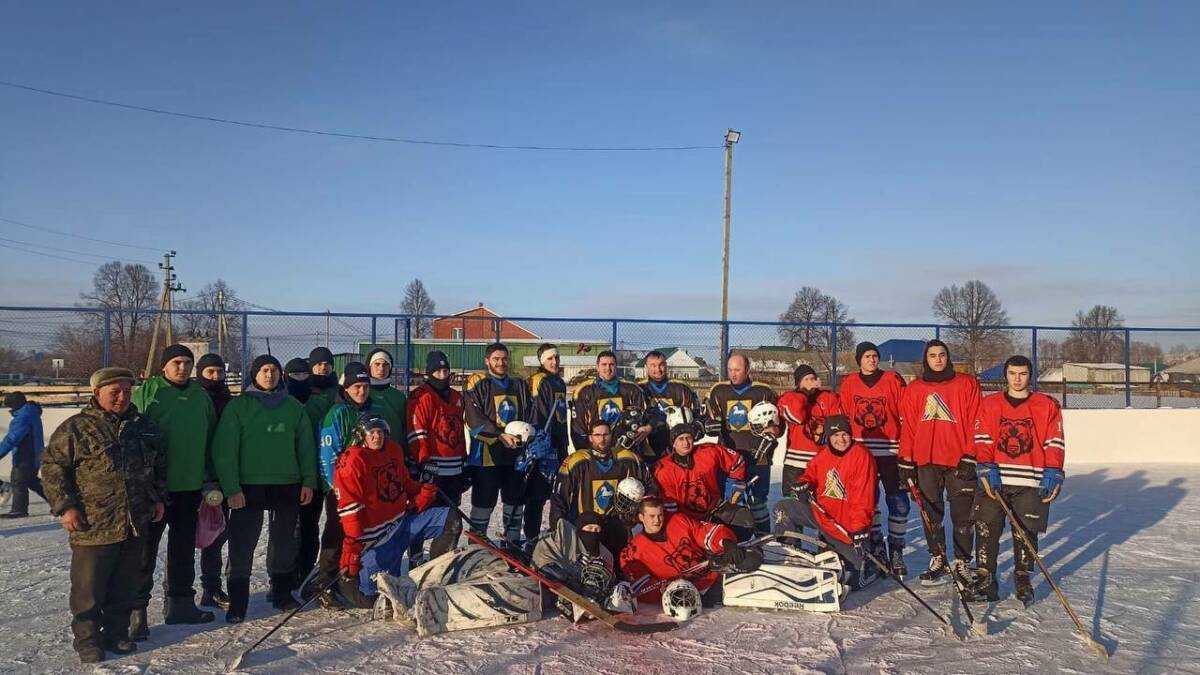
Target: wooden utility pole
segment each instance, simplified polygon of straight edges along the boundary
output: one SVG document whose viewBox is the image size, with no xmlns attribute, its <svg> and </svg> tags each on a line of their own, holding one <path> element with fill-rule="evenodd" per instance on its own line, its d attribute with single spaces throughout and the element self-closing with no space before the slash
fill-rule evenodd
<svg viewBox="0 0 1200 675">
<path fill-rule="evenodd" d="M 165 330 L 165 344 L 169 345 L 174 343 L 172 311 L 173 307 L 172 296 L 173 292 L 186 292 L 185 288 L 177 282 L 171 258 L 176 257 L 176 252 L 172 250 L 164 255 L 164 262 L 159 263 L 159 268 L 164 270 L 164 278 L 160 300 L 159 311 L 156 317 L 143 377 L 148 377 L 152 371 L 157 345 L 158 336 L 163 314 L 167 314 L 167 320 Z"/>
<path fill-rule="evenodd" d="M 722 377 L 726 377 L 726 362 L 729 357 L 728 350 L 728 300 L 730 233 L 732 181 L 733 147 L 740 139 L 740 132 L 731 128 L 726 131 L 725 140 L 724 201 L 723 224 L 722 285 L 721 315 L 720 360 L 719 369 Z"/>
<path fill-rule="evenodd" d="M 217 353 L 221 355 L 223 359 L 225 358 L 224 349 L 224 345 L 228 337 L 228 329 L 227 320 L 225 312 L 225 299 L 223 289 L 218 288 L 216 295 L 217 323 Z"/>
</svg>

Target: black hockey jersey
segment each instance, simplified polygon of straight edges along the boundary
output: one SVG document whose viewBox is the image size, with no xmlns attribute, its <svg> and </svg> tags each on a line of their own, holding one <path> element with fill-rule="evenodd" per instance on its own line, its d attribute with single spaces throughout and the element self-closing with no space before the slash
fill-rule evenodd
<svg viewBox="0 0 1200 675">
<path fill-rule="evenodd" d="M 573 419 L 571 427 L 571 436 L 576 450 L 590 448 L 589 431 L 593 422 L 601 418 L 613 428 L 614 442 L 621 431 L 618 427 L 627 410 L 646 411 L 647 405 L 641 389 L 635 383 L 617 379 L 614 388 L 594 378 L 579 385 L 575 390 L 573 398 Z M 639 450 L 639 455 L 645 453 Z"/>
<path fill-rule="evenodd" d="M 561 466 L 553 487 L 549 525 L 552 531 L 561 518 L 574 523 L 580 514 L 590 512 L 603 515 L 613 507 L 618 482 L 627 477 L 633 477 L 642 482 L 647 494 L 653 493 L 652 479 L 645 471 L 644 466 L 637 455 L 629 450 L 617 449 L 602 460 L 590 450 L 578 450 L 571 454 Z"/>
<path fill-rule="evenodd" d="M 526 382 L 511 376 L 501 379 L 485 373 L 477 373 L 469 379 L 464 389 L 465 419 L 471 438 L 467 466 L 484 466 L 511 465 L 516 456 L 498 439 L 506 424 L 513 421 L 529 421 L 530 403 Z"/>
<path fill-rule="evenodd" d="M 696 392 L 685 384 L 667 379 L 660 383 L 654 382 L 648 379 L 643 379 L 639 383 L 647 403 L 649 421 L 653 428 L 648 441 L 655 460 L 672 451 L 669 430 L 666 421 L 666 409 L 671 406 L 690 409 L 694 420 L 701 421 L 701 405 Z"/>
<path fill-rule="evenodd" d="M 566 385 L 561 376 L 540 369 L 528 380 L 531 398 L 531 409 L 528 421 L 539 431 L 545 431 L 550 434 L 552 447 L 556 450 L 560 462 L 566 458 L 569 445 L 567 417 Z"/>
<path fill-rule="evenodd" d="M 775 404 L 777 400 L 775 392 L 768 386 L 748 381 L 740 386 L 735 386 L 726 380 L 713 386 L 705 400 L 705 409 L 706 419 L 721 422 L 720 445 L 746 453 L 755 453 L 762 439 L 752 434 L 748 414 L 755 404 L 765 401 Z M 759 460 L 757 465 L 771 465 L 773 460 L 773 452 Z"/>
</svg>

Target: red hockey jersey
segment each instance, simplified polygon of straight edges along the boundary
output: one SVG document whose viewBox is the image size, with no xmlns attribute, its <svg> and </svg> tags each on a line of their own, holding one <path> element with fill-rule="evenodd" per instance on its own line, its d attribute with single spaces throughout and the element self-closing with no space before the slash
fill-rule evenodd
<svg viewBox="0 0 1200 675">
<path fill-rule="evenodd" d="M 812 401 L 802 392 L 793 390 L 785 393 L 780 397 L 777 403 L 782 420 L 787 424 L 787 446 L 784 465 L 803 469 L 821 449 L 820 441 L 825 421 L 830 416 L 842 414 L 842 408 L 838 397 L 831 392 L 820 390 Z"/>
<path fill-rule="evenodd" d="M 1006 485 L 1040 487 L 1044 467 L 1063 469 L 1065 450 L 1061 409 L 1057 401 L 1044 394 L 1035 392 L 1015 406 L 1003 393 L 986 396 L 980 404 L 976 420 L 974 441 L 977 461 L 995 463 L 999 466 L 1002 482 Z"/>
<path fill-rule="evenodd" d="M 716 444 L 705 443 L 696 445 L 686 461 L 673 452 L 659 459 L 653 473 L 667 512 L 680 511 L 694 518 L 703 519 L 720 503 L 722 496 L 719 490 L 719 474 L 723 473 L 733 480 L 746 480 L 746 462 L 743 454 Z"/>
<path fill-rule="evenodd" d="M 866 447 L 854 442 L 849 449 L 840 456 L 825 446 L 808 464 L 803 474 L 797 479 L 796 483 L 808 483 L 817 502 L 839 524 L 850 534 L 868 528 L 873 520 L 876 504 L 876 461 Z M 846 543 L 852 543 L 821 513 L 814 508 L 813 514 L 825 533 Z"/>
<path fill-rule="evenodd" d="M 947 467 L 955 467 L 964 456 L 974 460 L 974 421 L 977 416 L 981 393 L 978 381 L 970 374 L 958 373 L 951 379 L 943 382 L 931 382 L 919 379 L 914 381 L 906 387 L 900 403 L 901 429 L 899 457 L 918 465 L 932 464 Z"/>
<path fill-rule="evenodd" d="M 903 378 L 893 371 L 879 371 L 880 375 L 873 385 L 868 385 L 860 373 L 854 373 L 846 377 L 840 385 L 839 396 L 842 408 L 849 417 L 853 439 L 862 444 L 876 457 L 894 456 L 898 453 L 901 429 L 899 408 L 905 385 Z"/>
<path fill-rule="evenodd" d="M 341 558 L 342 567 L 348 566 L 361 552 L 364 545 L 386 534 L 390 526 L 410 511 L 419 512 L 429 507 L 438 497 L 434 484 L 422 484 L 410 478 L 404 464 L 403 449 L 394 441 L 388 438 L 382 450 L 376 451 L 360 446 L 352 446 L 340 455 L 335 471 L 333 484 L 337 500 L 338 515 L 345 533 Z"/>
<path fill-rule="evenodd" d="M 702 522 L 680 513 L 667 516 L 663 530 L 653 537 L 643 532 L 636 535 L 622 551 L 620 568 L 625 579 L 631 583 L 635 596 L 643 586 L 658 580 L 679 578 L 683 571 L 705 561 L 710 553 L 721 553 L 726 542 L 736 542 L 736 537 L 731 529 L 723 525 Z M 715 572 L 708 572 L 702 575 L 688 578 L 702 594 L 720 577 Z M 647 601 L 660 598 L 660 590 L 640 599 Z"/>
<path fill-rule="evenodd" d="M 444 398 L 428 384 L 424 383 L 413 391 L 408 403 L 408 443 L 410 455 L 419 466 L 430 462 L 436 467 L 438 475 L 449 476 L 461 474 L 466 456 L 464 425 L 464 407 L 462 395 L 451 387 Z"/>
</svg>

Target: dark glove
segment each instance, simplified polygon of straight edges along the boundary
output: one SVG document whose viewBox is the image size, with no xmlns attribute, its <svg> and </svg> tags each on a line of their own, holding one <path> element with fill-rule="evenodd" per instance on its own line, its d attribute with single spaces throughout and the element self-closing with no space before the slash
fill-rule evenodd
<svg viewBox="0 0 1200 675">
<path fill-rule="evenodd" d="M 790 488 L 791 495 L 801 502 L 807 503 L 811 498 L 811 494 L 812 484 L 806 481 L 801 481 L 793 484 Z"/>
<path fill-rule="evenodd" d="M 911 461 L 900 459 L 897 463 L 898 475 L 900 483 L 906 486 L 910 481 L 917 484 L 917 474 L 916 467 Z"/>
<path fill-rule="evenodd" d="M 777 438 L 770 436 L 762 436 L 758 446 L 753 455 L 755 463 L 760 462 L 765 458 L 771 458 L 775 450 L 779 444 Z"/>
<path fill-rule="evenodd" d="M 438 475 L 437 466 L 431 463 L 426 463 L 421 466 L 419 477 L 419 482 L 426 484 L 432 484 L 436 482 Z"/>
<path fill-rule="evenodd" d="M 955 472 L 957 477 L 961 480 L 966 481 L 975 482 L 977 477 L 976 468 L 976 462 L 974 458 L 965 456 L 960 459 Z"/>
<path fill-rule="evenodd" d="M 867 554 L 870 535 L 869 528 L 850 533 L 851 540 L 855 553 L 864 564 L 867 560 Z"/>
<path fill-rule="evenodd" d="M 709 419 L 704 422 L 703 427 L 704 435 L 719 437 L 722 431 L 723 425 L 721 420 L 717 419 Z"/>
<path fill-rule="evenodd" d="M 719 570 L 733 570 L 740 569 L 745 560 L 745 551 L 738 546 L 736 539 L 726 539 L 721 542 L 723 547 L 719 553 L 714 553 L 710 555 L 710 560 L 713 567 Z"/>
</svg>

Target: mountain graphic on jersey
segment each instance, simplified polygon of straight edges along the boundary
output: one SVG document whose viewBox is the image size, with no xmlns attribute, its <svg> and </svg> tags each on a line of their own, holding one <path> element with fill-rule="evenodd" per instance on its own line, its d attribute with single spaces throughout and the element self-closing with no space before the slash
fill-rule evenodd
<svg viewBox="0 0 1200 675">
<path fill-rule="evenodd" d="M 842 480 L 836 468 L 832 468 L 826 473 L 825 480 L 825 486 L 822 492 L 822 496 L 833 499 L 842 500 L 846 500 L 846 489 Z"/>
<path fill-rule="evenodd" d="M 749 408 L 746 401 L 740 400 L 726 401 L 727 410 L 726 419 L 730 431 L 741 431 L 749 429 L 749 422 L 748 418 Z"/>
<path fill-rule="evenodd" d="M 1011 458 L 1017 458 L 1030 453 L 1033 447 L 1033 420 L 1028 418 L 1012 419 L 1001 417 L 999 427 L 999 441 L 1000 449 Z"/>
<path fill-rule="evenodd" d="M 927 395 L 922 421 L 942 421 L 956 424 L 957 421 L 944 400 L 938 392 Z"/>
<path fill-rule="evenodd" d="M 509 422 L 516 420 L 516 414 L 517 410 L 515 397 L 510 395 L 499 395 L 494 397 L 494 403 L 497 419 L 501 423 L 506 424 Z"/>
<path fill-rule="evenodd" d="M 616 487 L 615 480 L 608 479 L 592 481 L 593 505 L 597 514 L 602 515 L 606 513 L 611 508 Z"/>
<path fill-rule="evenodd" d="M 597 401 L 597 411 L 599 419 L 612 426 L 616 424 L 621 419 L 623 410 L 623 397 L 610 397 Z"/>
</svg>

